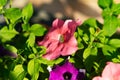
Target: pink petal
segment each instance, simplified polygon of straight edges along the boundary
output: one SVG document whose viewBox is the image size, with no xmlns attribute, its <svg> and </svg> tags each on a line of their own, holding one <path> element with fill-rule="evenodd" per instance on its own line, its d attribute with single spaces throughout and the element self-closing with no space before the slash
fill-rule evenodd
<svg viewBox="0 0 120 80">
<path fill-rule="evenodd" d="M 103 77 L 108 76 L 106 77 L 117 75 L 115 76 L 120 75 L 120 64 L 112 63 L 113 62 L 108 62 L 107 65 L 103 71 L 102 75 Z"/>
<path fill-rule="evenodd" d="M 47 52 L 45 55 L 42 56 L 48 60 L 53 60 L 57 58 L 61 55 L 61 51 L 60 51 L 63 46 L 62 45 L 57 47 L 56 48 L 56 49 L 52 51 Z M 51 48 L 52 48 L 52 47 L 51 46 Z"/>
<path fill-rule="evenodd" d="M 49 41 L 50 39 L 55 40 L 59 40 L 60 36 L 60 31 L 57 29 L 53 30 L 55 31 L 49 31 L 49 33 L 47 33 L 46 37 L 49 37 Z"/>
<path fill-rule="evenodd" d="M 66 20 L 64 24 L 61 29 L 61 33 L 63 34 L 67 31 L 72 34 L 75 32 L 77 26 L 81 24 L 81 21 L 80 20 L 76 21 L 72 20 Z"/>
<path fill-rule="evenodd" d="M 101 77 L 96 77 L 92 79 L 94 80 L 120 80 L 120 64 L 117 63 L 107 62 L 107 64 L 104 69 L 102 73 L 102 75 L 101 79 L 98 79 Z"/>
<path fill-rule="evenodd" d="M 58 53 L 52 52 L 50 53 L 45 53 L 47 54 L 43 55 L 43 59 L 44 58 L 48 60 L 53 60 L 59 57 L 61 55 Z"/>
<path fill-rule="evenodd" d="M 78 48 L 77 46 L 77 42 L 74 36 L 72 36 L 68 42 L 64 43 L 64 47 L 61 53 L 62 56 L 70 55 L 76 52 Z"/>
<path fill-rule="evenodd" d="M 64 22 L 64 21 L 59 19 L 55 19 L 53 22 L 52 27 L 54 28 L 58 28 L 63 26 Z"/>
<path fill-rule="evenodd" d="M 46 47 L 47 49 L 47 47 L 50 43 L 54 43 L 54 41 L 58 41 L 59 43 L 59 39 L 60 35 L 58 30 L 57 29 L 53 31 L 49 31 L 43 40 L 44 41 L 38 42 L 38 45 L 42 45 Z M 54 35 L 54 36 L 53 37 L 53 35 Z"/>
<path fill-rule="evenodd" d="M 61 55 L 64 56 L 70 55 L 74 53 L 75 53 L 78 48 L 76 47 L 72 47 L 68 45 L 66 46 L 65 44 L 65 46 L 61 52 Z"/>
<path fill-rule="evenodd" d="M 81 24 L 83 22 L 79 19 L 76 20 L 77 26 Z"/>
<path fill-rule="evenodd" d="M 95 77 L 91 80 L 103 80 L 101 77 L 97 76 L 98 77 Z"/>
</svg>

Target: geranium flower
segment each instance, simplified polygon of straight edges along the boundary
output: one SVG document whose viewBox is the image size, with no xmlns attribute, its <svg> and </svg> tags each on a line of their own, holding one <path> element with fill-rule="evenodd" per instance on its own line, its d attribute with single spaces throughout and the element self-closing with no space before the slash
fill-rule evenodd
<svg viewBox="0 0 120 80">
<path fill-rule="evenodd" d="M 49 80 L 82 80 L 84 78 L 84 74 L 85 70 L 79 70 L 75 68 L 73 64 L 68 61 L 66 61 L 63 65 L 59 66 L 60 65 L 55 66 L 50 72 Z"/>
<path fill-rule="evenodd" d="M 1 45 L 0 46 L 0 57 L 7 56 L 9 56 L 15 58 L 17 57 L 17 54 L 14 53 L 7 50 Z"/>
<path fill-rule="evenodd" d="M 42 40 L 44 41 L 38 42 L 38 45 L 41 45 L 46 47 L 47 49 L 46 54 L 42 56 L 45 58 L 49 60 L 51 60 L 55 59 L 61 55 L 63 56 L 72 55 L 70 54 L 75 53 L 78 48 L 77 45 L 77 41 L 74 36 L 74 32 L 75 32 L 77 26 L 81 24 L 81 21 L 79 20 L 75 21 L 71 20 L 66 20 L 65 22 L 61 20 L 57 19 L 53 21 L 52 27 L 48 32 L 44 39 Z"/>
<path fill-rule="evenodd" d="M 101 77 L 99 76 L 93 78 L 92 80 L 120 80 L 120 64 L 116 63 L 108 62 L 104 69 L 102 73 L 102 76 Z"/>
</svg>

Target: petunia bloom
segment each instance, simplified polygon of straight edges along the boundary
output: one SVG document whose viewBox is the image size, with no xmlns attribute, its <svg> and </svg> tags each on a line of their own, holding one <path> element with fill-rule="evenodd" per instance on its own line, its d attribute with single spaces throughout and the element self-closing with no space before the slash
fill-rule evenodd
<svg viewBox="0 0 120 80">
<path fill-rule="evenodd" d="M 65 22 L 61 20 L 57 19 L 55 20 L 54 20 L 51 28 L 48 32 L 46 36 L 44 37 L 43 41 L 38 42 L 38 45 L 45 46 L 47 49 L 46 54 L 42 56 L 45 58 L 49 60 L 51 60 L 55 59 L 61 55 L 64 56 L 71 55 L 71 54 L 76 52 L 78 48 L 77 44 L 77 40 L 75 39 L 74 34 L 75 31 L 77 26 L 81 24 L 81 21 L 79 20 L 75 21 L 71 20 L 66 20 Z"/>
<path fill-rule="evenodd" d="M 82 80 L 84 77 L 84 70 L 81 70 L 81 72 L 77 69 L 75 68 L 73 64 L 68 61 L 66 61 L 63 65 L 59 66 L 60 65 L 55 66 L 55 68 L 53 68 L 50 72 L 49 80 Z"/>
<path fill-rule="evenodd" d="M 108 62 L 104 69 L 102 73 L 102 76 L 101 77 L 99 76 L 93 78 L 92 80 L 120 80 L 120 64 L 116 63 Z"/>
</svg>

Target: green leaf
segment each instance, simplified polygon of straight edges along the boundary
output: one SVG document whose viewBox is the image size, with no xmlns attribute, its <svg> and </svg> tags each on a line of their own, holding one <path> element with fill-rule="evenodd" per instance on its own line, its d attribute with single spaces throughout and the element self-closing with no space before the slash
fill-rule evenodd
<svg viewBox="0 0 120 80">
<path fill-rule="evenodd" d="M 43 36 L 46 30 L 46 28 L 39 24 L 35 24 L 31 26 L 30 31 L 31 32 L 35 34 L 35 36 Z"/>
<path fill-rule="evenodd" d="M 21 65 L 16 65 L 13 71 L 10 72 L 10 80 L 23 80 L 26 75 L 26 71 L 24 70 L 22 65 L 20 64 Z"/>
<path fill-rule="evenodd" d="M 59 58 L 53 61 L 55 62 L 53 63 L 57 64 L 61 63 L 64 59 L 63 58 Z"/>
<path fill-rule="evenodd" d="M 108 45 L 105 45 L 102 47 L 102 51 L 104 55 L 109 55 L 110 57 L 111 53 L 113 53 L 116 49 L 113 47 Z"/>
<path fill-rule="evenodd" d="M 113 0 L 98 0 L 98 4 L 102 9 L 111 7 L 111 6 L 113 2 Z"/>
<path fill-rule="evenodd" d="M 117 15 L 120 14 L 120 3 L 118 4 L 113 4 L 112 8 L 113 14 Z"/>
<path fill-rule="evenodd" d="M 32 79 L 33 80 L 37 80 L 39 75 L 39 66 L 40 68 L 39 60 L 37 59 L 33 59 L 29 61 L 27 71 L 28 69 L 28 73 L 31 75 Z"/>
<path fill-rule="evenodd" d="M 2 60 L 4 59 L 0 58 L 0 64 L 4 61 Z"/>
<path fill-rule="evenodd" d="M 84 47 L 83 42 L 82 44 L 82 40 L 79 36 L 77 39 L 78 44 L 78 48 L 81 49 L 85 48 Z"/>
<path fill-rule="evenodd" d="M 33 47 L 35 43 L 35 35 L 32 33 L 31 32 L 27 41 L 26 40 L 27 45 Z"/>
<path fill-rule="evenodd" d="M 105 8 L 102 13 L 102 17 L 105 19 L 110 18 L 108 17 L 113 15 L 113 14 L 112 10 L 109 8 Z"/>
<path fill-rule="evenodd" d="M 28 56 L 30 59 L 35 58 L 35 54 L 31 54 Z"/>
<path fill-rule="evenodd" d="M 84 40 L 87 45 L 89 41 L 89 36 L 85 33 L 84 32 L 83 39 Z"/>
<path fill-rule="evenodd" d="M 105 41 L 106 37 L 104 34 L 104 31 L 102 30 L 97 34 L 96 39 L 97 39 L 102 43 L 104 44 L 106 40 Z"/>
<path fill-rule="evenodd" d="M 22 12 L 22 16 L 24 23 L 28 23 L 29 19 L 32 17 L 33 11 L 33 7 L 31 3 L 28 4 L 28 5 L 23 8 Z"/>
<path fill-rule="evenodd" d="M 87 57 L 91 56 L 89 55 L 97 56 L 97 48 L 95 47 L 91 48 L 89 47 L 85 49 L 83 54 L 83 58 L 86 59 L 87 59 Z"/>
<path fill-rule="evenodd" d="M 30 27 L 30 24 L 22 24 L 22 27 L 23 31 L 28 31 Z"/>
<path fill-rule="evenodd" d="M 93 66 L 93 64 L 97 57 L 97 48 L 95 47 L 91 48 L 89 47 L 87 48 L 86 48 L 83 54 L 84 62 L 85 66 L 87 71 L 90 71 Z"/>
<path fill-rule="evenodd" d="M 22 14 L 20 9 L 18 8 L 10 8 L 5 10 L 5 15 L 4 13 L 5 17 L 6 17 L 12 22 L 10 23 L 15 23 L 15 21 L 19 19 L 20 17 L 21 19 L 21 14 Z"/>
<path fill-rule="evenodd" d="M 93 46 L 96 46 L 97 48 L 101 48 L 105 45 L 104 44 L 97 42 L 93 42 Z"/>
<path fill-rule="evenodd" d="M 81 37 L 83 34 L 83 30 L 79 28 L 77 28 L 77 33 L 78 31 L 77 35 L 78 33 Z"/>
<path fill-rule="evenodd" d="M 88 19 L 83 23 L 90 27 L 94 27 L 97 28 L 96 19 L 94 18 L 90 18 Z"/>
<path fill-rule="evenodd" d="M 90 34 L 94 35 L 95 33 L 95 29 L 92 27 L 89 28 Z"/>
<path fill-rule="evenodd" d="M 108 16 L 110 17 L 106 18 L 104 23 L 103 30 L 106 36 L 111 36 L 116 32 L 118 25 L 118 19 L 117 18 L 113 16 Z"/>
<path fill-rule="evenodd" d="M 8 30 L 7 26 L 4 26 L 0 31 L 0 38 L 2 42 L 8 41 L 15 37 L 18 33 L 17 31 L 13 29 L 14 30 Z"/>
<path fill-rule="evenodd" d="M 6 49 L 14 53 L 17 53 L 17 49 L 13 46 L 8 44 L 5 46 Z"/>
<path fill-rule="evenodd" d="M 120 39 L 111 39 L 108 44 L 112 46 L 112 47 L 119 48 L 120 46 Z"/>
<path fill-rule="evenodd" d="M 7 0 L 0 0 L 0 7 L 4 6 L 7 2 Z"/>
</svg>

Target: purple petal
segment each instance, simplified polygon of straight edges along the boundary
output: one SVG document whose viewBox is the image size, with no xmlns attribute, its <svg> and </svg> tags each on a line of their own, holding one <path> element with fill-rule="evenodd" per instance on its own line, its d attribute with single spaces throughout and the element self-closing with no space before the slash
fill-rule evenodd
<svg viewBox="0 0 120 80">
<path fill-rule="evenodd" d="M 84 78 L 84 73 L 80 72 L 79 71 L 79 70 L 74 67 L 74 65 L 67 60 L 64 64 L 60 66 L 58 65 L 54 67 L 50 73 L 50 75 L 49 80 L 80 80 Z"/>
</svg>

